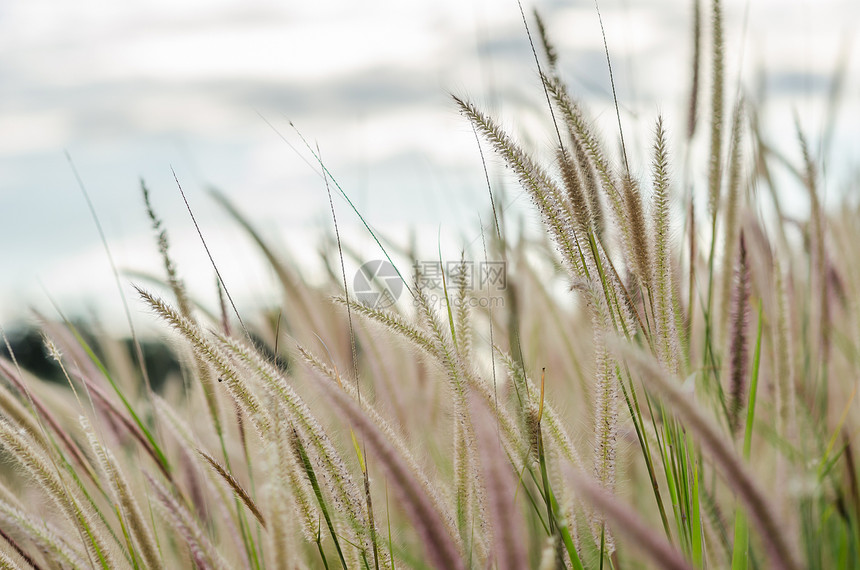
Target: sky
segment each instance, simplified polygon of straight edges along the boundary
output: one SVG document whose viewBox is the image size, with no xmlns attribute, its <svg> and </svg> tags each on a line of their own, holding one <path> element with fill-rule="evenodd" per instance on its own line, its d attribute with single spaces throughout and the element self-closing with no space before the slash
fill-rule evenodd
<svg viewBox="0 0 860 570">
<path fill-rule="evenodd" d="M 413 230 L 434 250 L 438 239 L 451 259 L 477 237 L 489 211 L 486 182 L 473 133 L 450 99 L 452 93 L 476 100 L 540 156 L 552 156 L 551 126 L 520 13 L 515 0 L 150 1 L 130 4 L 95 0 L 2 0 L 0 8 L 0 326 L 30 318 L 32 308 L 53 316 L 52 299 L 64 310 L 118 315 L 120 302 L 105 249 L 75 175 L 76 170 L 91 199 L 120 276 L 120 287 L 138 311 L 129 283 L 140 279 L 134 272 L 160 274 L 158 254 L 139 190 L 143 179 L 167 228 L 180 269 L 194 294 L 209 303 L 214 299 L 214 273 L 177 188 L 178 179 L 228 286 L 249 306 L 270 299 L 276 283 L 250 242 L 209 195 L 217 187 L 313 280 L 318 274 L 319 240 L 332 231 L 329 204 L 318 166 L 299 134 L 320 153 L 327 167 L 369 223 L 383 234 L 402 241 Z M 758 103 L 773 145 L 795 158 L 794 115 L 816 146 L 827 119 L 826 102 L 834 72 L 843 61 L 845 82 L 826 174 L 826 193 L 835 202 L 857 167 L 860 127 L 860 55 L 855 36 L 860 20 L 860 4 L 853 0 L 725 0 L 728 98 L 740 91 Z M 636 174 L 648 175 L 648 145 L 657 115 L 664 114 L 673 146 L 681 154 L 690 86 L 692 0 L 601 0 L 599 4 L 612 63 L 624 130 Z M 608 142 L 615 144 L 618 132 L 600 26 L 594 1 L 537 1 L 523 6 L 540 11 L 559 50 L 561 73 Z M 334 199 L 341 230 L 363 260 L 381 257 L 342 198 Z M 507 197 L 503 206 L 537 228 L 537 216 L 512 182 L 504 179 L 500 162 L 489 156 L 490 170 Z M 788 206 L 801 217 L 807 205 L 796 191 Z M 703 153 L 706 125 L 700 124 L 695 149 Z M 693 160 L 693 180 L 704 174 L 705 160 Z"/>
</svg>

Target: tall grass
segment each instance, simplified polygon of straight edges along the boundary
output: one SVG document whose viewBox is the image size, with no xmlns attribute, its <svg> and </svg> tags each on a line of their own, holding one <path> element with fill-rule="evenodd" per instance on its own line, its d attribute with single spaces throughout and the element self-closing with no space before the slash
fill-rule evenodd
<svg viewBox="0 0 860 570">
<path fill-rule="evenodd" d="M 543 222 L 546 240 L 512 239 L 493 202 L 493 225 L 485 234 L 484 259 L 507 262 L 506 306 L 471 306 L 484 292 L 468 289 L 464 271 L 443 278 L 439 305 L 433 302 L 420 275 L 404 289 L 404 302 L 382 309 L 360 303 L 349 289 L 339 231 L 330 283 L 311 287 L 222 193 L 213 196 L 257 244 L 280 281 L 283 304 L 241 322 L 221 302 L 221 315 L 203 312 L 170 257 L 169 239 L 145 186 L 142 192 L 167 275 L 159 286 L 136 289 L 182 364 L 182 375 L 154 393 L 141 366 L 103 360 L 110 338 L 91 344 L 71 322 L 45 322 L 45 343 L 63 371 L 66 385 L 55 385 L 20 368 L 8 342 L 8 358 L 0 358 L 0 445 L 8 464 L 0 480 L 0 567 L 7 568 L 616 568 L 860 568 L 860 488 L 855 457 L 860 416 L 854 399 L 860 363 L 860 271 L 853 248 L 860 238 L 854 206 L 830 214 L 821 202 L 819 174 L 800 128 L 797 144 L 804 162 L 795 169 L 813 207 L 800 223 L 762 213 L 754 185 L 772 185 L 766 155 L 754 170 L 744 163 L 744 140 L 762 147 L 752 102 L 736 103 L 729 141 L 723 141 L 724 87 L 721 6 L 712 2 L 710 138 L 706 185 L 694 189 L 709 205 L 702 221 L 691 204 L 683 221 L 672 210 L 683 199 L 663 117 L 656 117 L 650 165 L 631 165 L 608 149 L 563 82 L 545 23 L 536 25 L 546 60 L 539 69 L 558 140 L 547 157 L 533 155 L 480 106 L 460 96 L 452 101 L 479 136 L 481 155 L 488 146 L 513 173 Z M 686 144 L 691 144 L 697 110 L 702 23 L 696 2 L 696 52 Z M 556 290 L 560 281 L 577 303 L 567 303 Z"/>
</svg>

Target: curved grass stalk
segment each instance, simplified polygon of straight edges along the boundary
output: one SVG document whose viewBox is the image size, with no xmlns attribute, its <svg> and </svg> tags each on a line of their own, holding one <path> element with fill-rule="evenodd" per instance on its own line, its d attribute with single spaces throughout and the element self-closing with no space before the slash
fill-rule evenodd
<svg viewBox="0 0 860 570">
<path fill-rule="evenodd" d="M 368 524 L 363 508 L 362 494 L 333 443 L 306 404 L 290 385 L 282 373 L 239 340 L 218 336 L 218 342 L 245 366 L 260 378 L 275 397 L 279 411 L 287 416 L 315 457 L 322 463 L 318 467 L 327 486 L 343 507 L 352 529 L 361 540 L 363 553 L 368 557 L 372 556 Z"/>
<path fill-rule="evenodd" d="M 189 341 L 195 352 L 213 366 L 220 375 L 219 381 L 225 384 L 231 396 L 249 417 L 259 434 L 264 438 L 272 425 L 272 420 L 253 391 L 251 387 L 245 384 L 238 371 L 229 361 L 227 357 L 221 350 L 205 337 L 202 331 L 194 324 L 162 300 L 142 289 L 137 288 L 138 293 L 151 308 L 158 315 L 185 338 Z"/>
<path fill-rule="evenodd" d="M 156 499 L 155 505 L 162 516 L 174 529 L 179 536 L 184 540 L 193 560 L 198 568 L 205 570 L 227 570 L 229 567 L 220 554 L 213 546 L 206 533 L 199 525 L 189 511 L 175 499 L 167 489 L 154 477 L 144 472 Z"/>
<path fill-rule="evenodd" d="M 0 499 L 0 518 L 4 523 L 5 528 L 13 527 L 18 529 L 34 543 L 40 551 L 61 566 L 72 569 L 84 569 L 88 565 L 85 561 L 86 556 L 76 550 L 60 537 L 60 529 L 44 521 L 37 521 L 19 508 Z"/>
<path fill-rule="evenodd" d="M 361 405 L 363 411 L 373 423 L 388 439 L 409 467 L 414 476 L 434 505 L 435 509 L 442 515 L 451 537 L 456 537 L 458 533 L 455 529 L 454 518 L 443 504 L 441 493 L 425 474 L 426 470 L 420 467 L 414 455 L 409 449 L 406 443 L 389 422 L 371 405 L 364 400 Z M 333 382 L 338 383 L 337 374 L 315 355 L 303 347 L 298 345 L 299 352 L 308 364 L 313 368 Z M 340 384 L 343 390 L 357 401 L 357 396 L 352 388 L 347 384 Z"/>
<path fill-rule="evenodd" d="M 380 465 L 388 475 L 395 492 L 399 497 L 401 506 L 406 512 L 422 539 L 428 559 L 436 568 L 448 570 L 465 570 L 465 564 L 457 546 L 448 534 L 441 514 L 436 511 L 396 449 L 349 396 L 328 379 L 323 379 L 320 384 L 325 388 L 325 393 L 355 429 L 364 435 L 369 446 L 378 456 Z"/>
<path fill-rule="evenodd" d="M 544 170 L 539 166 L 493 121 L 476 108 L 472 103 L 453 97 L 461 111 L 484 136 L 517 176 L 522 186 L 529 194 L 539 209 L 547 228 L 555 241 L 565 262 L 565 269 L 569 272 L 571 279 L 582 278 L 584 271 L 581 260 L 580 246 L 578 242 L 567 201 L 561 191 Z"/>
<path fill-rule="evenodd" d="M 95 523 L 100 518 L 90 503 L 80 501 L 74 494 L 72 489 L 62 477 L 60 472 L 51 467 L 49 458 L 36 451 L 34 442 L 5 420 L 0 420 L 0 442 L 27 471 L 77 529 L 90 557 L 90 563 L 107 569 L 117 567 L 112 551 L 104 541 L 100 528 L 96 528 Z"/>
<path fill-rule="evenodd" d="M 615 524 L 616 528 L 627 535 L 656 565 L 667 570 L 692 570 L 692 566 L 663 537 L 656 533 L 629 508 L 621 504 L 615 497 L 596 482 L 574 470 L 568 470 L 568 477 L 578 491 L 596 508 Z"/>
<path fill-rule="evenodd" d="M 461 538 L 467 552 L 471 552 L 473 544 L 478 546 L 479 555 L 483 555 L 485 548 L 481 541 L 475 542 L 472 538 L 477 534 L 479 539 L 485 534 L 481 531 L 485 525 L 484 520 L 484 502 L 482 482 L 477 475 L 474 430 L 467 403 L 468 376 L 467 367 L 458 351 L 454 331 L 454 323 L 449 309 L 450 337 L 446 332 L 423 289 L 416 287 L 415 293 L 424 319 L 432 333 L 437 353 L 450 381 L 454 422 L 454 474 L 456 494 L 457 520 Z M 477 525 L 474 518 L 477 513 Z"/>
<path fill-rule="evenodd" d="M 621 345 L 616 348 L 621 356 L 642 375 L 648 386 L 659 391 L 671 407 L 672 413 L 681 420 L 685 428 L 697 436 L 698 442 L 711 456 L 716 467 L 720 470 L 728 484 L 745 504 L 753 521 L 759 530 L 773 564 L 777 567 L 793 570 L 800 569 L 794 554 L 774 516 L 774 512 L 769 502 L 726 439 L 690 398 L 679 389 L 680 381 L 671 377 L 654 361 L 633 348 Z"/>
<path fill-rule="evenodd" d="M 120 469 L 112 453 L 99 442 L 85 417 L 81 416 L 79 420 L 93 450 L 113 496 L 114 504 L 120 514 L 121 521 L 124 521 L 129 533 L 141 555 L 146 568 L 155 569 L 164 568 L 163 563 L 151 530 L 146 522 L 125 476 Z M 134 556 L 134 548 L 129 548 Z"/>
<path fill-rule="evenodd" d="M 214 458 L 203 450 L 197 449 L 198 455 L 203 458 L 207 465 L 231 488 L 233 492 L 242 502 L 261 524 L 263 528 L 267 528 L 266 522 L 265 518 L 253 499 L 235 478 Z"/>
</svg>

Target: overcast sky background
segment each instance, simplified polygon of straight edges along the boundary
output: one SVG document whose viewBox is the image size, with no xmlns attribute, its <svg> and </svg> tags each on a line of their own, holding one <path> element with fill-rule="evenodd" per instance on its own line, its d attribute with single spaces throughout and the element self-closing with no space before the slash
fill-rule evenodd
<svg viewBox="0 0 860 570">
<path fill-rule="evenodd" d="M 384 233 L 401 238 L 414 227 L 435 246 L 440 227 L 447 256 L 458 257 L 458 249 L 478 235 L 479 215 L 488 215 L 488 199 L 474 136 L 447 93 L 466 95 L 500 117 L 531 149 L 551 150 L 552 136 L 526 35 L 515 0 L 151 1 L 131 4 L 94 0 L 1 0 L 0 13 L 0 324 L 7 326 L 34 306 L 50 314 L 48 294 L 72 312 L 93 306 L 101 315 L 116 313 L 120 305 L 100 238 L 64 153 L 68 150 L 90 194 L 119 267 L 160 273 L 156 248 L 142 204 L 138 180 L 144 177 L 170 233 L 181 271 L 196 295 L 211 301 L 215 279 L 172 178 L 174 168 L 229 287 L 247 304 L 263 300 L 274 290 L 274 281 L 250 243 L 205 192 L 210 185 L 221 189 L 283 250 L 311 269 L 320 233 L 329 231 L 330 215 L 324 185 L 289 120 L 320 148 L 328 167 L 370 223 Z M 824 122 L 825 101 L 840 54 L 847 54 L 846 83 L 825 186 L 834 201 L 856 169 L 860 134 L 860 57 L 855 36 L 860 20 L 860 4 L 854 0 L 726 0 L 728 96 L 733 96 L 739 71 L 746 93 L 763 83 L 768 102 L 763 112 L 772 143 L 794 158 L 793 112 L 816 145 Z M 664 113 L 675 151 L 680 153 L 690 80 L 692 0 L 601 0 L 600 5 L 613 63 L 628 147 L 647 151 L 656 115 Z M 562 73 L 575 94 L 584 100 L 604 138 L 614 146 L 617 134 L 600 29 L 592 0 L 527 2 L 541 11 L 560 52 Z M 355 216 L 337 199 L 341 228 L 367 260 L 381 257 L 361 235 Z M 538 224 L 526 200 L 521 197 L 508 206 Z M 647 175 L 647 155 L 633 153 L 633 169 Z M 806 206 L 797 193 L 789 208 L 801 216 Z M 693 159 L 693 176 L 702 176 L 706 163 Z"/>
</svg>

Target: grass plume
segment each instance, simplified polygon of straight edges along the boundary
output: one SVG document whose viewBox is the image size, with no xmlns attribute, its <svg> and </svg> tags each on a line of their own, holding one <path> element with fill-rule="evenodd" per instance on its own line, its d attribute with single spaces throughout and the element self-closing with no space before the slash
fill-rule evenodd
<svg viewBox="0 0 860 570">
<path fill-rule="evenodd" d="M 217 305 L 183 283 L 150 190 L 139 184 L 165 276 L 150 277 L 173 301 L 138 287 L 139 300 L 161 332 L 123 339 L 59 313 L 56 322 L 39 314 L 38 354 L 47 351 L 50 367 L 38 368 L 23 342 L 0 331 L 0 450 L 8 465 L 0 470 L 0 567 L 50 568 L 353 569 L 361 570 L 711 568 L 860 568 L 860 489 L 856 454 L 858 374 L 860 370 L 860 264 L 855 253 L 860 210 L 851 198 L 825 193 L 834 171 L 812 149 L 830 145 L 796 123 L 799 160 L 767 140 L 761 99 L 727 100 L 723 61 L 733 48 L 724 40 L 722 1 L 711 0 L 711 106 L 699 104 L 706 7 L 693 0 L 693 64 L 689 105 L 681 119 L 657 116 L 651 146 L 638 153 L 621 131 L 621 109 L 632 109 L 629 121 L 653 121 L 620 99 L 611 68 L 609 78 L 618 130 L 608 145 L 593 118 L 607 115 L 575 98 L 567 87 L 562 55 L 549 37 L 555 23 L 538 16 L 534 44 L 525 9 L 520 8 L 545 102 L 535 115 L 550 119 L 543 147 L 524 119 L 516 134 L 474 101 L 455 95 L 451 104 L 478 143 L 487 201 L 475 240 L 466 227 L 455 259 L 445 259 L 441 229 L 434 243 L 418 230 L 407 244 L 386 239 L 362 217 L 316 148 L 297 132 L 320 172 L 335 232 L 318 244 L 319 273 L 284 257 L 227 191 L 210 194 L 271 268 L 279 296 L 239 315 L 204 239 L 204 249 L 217 275 Z M 334 215 L 337 199 L 344 198 L 390 267 L 367 282 L 391 304 L 384 307 L 351 290 L 350 264 L 366 268 L 369 255 Z M 516 203 L 495 178 L 484 144 L 500 159 L 530 204 Z M 809 212 L 790 219 L 782 206 L 793 185 L 809 197 Z M 723 133 L 724 109 L 735 109 L 727 142 Z M 415 267 L 415 282 L 403 280 L 401 259 Z M 702 141 L 695 134 L 697 120 L 711 124 Z M 150 386 L 147 368 L 166 371 Z M 184 199 L 201 241 L 204 234 Z"/>
</svg>

